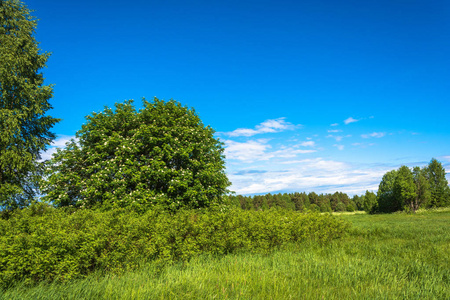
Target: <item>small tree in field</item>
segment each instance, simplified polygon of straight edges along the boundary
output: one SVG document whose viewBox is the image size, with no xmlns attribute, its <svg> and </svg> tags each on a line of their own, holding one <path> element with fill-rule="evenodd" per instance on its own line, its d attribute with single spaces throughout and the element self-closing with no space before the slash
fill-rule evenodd
<svg viewBox="0 0 450 300">
<path fill-rule="evenodd" d="M 63 150 L 59 150 L 47 164 L 47 178 L 44 191 L 47 195 L 43 198 L 57 206 L 95 207 L 100 205 L 104 208 L 123 207 L 130 207 L 142 208 L 153 205 L 160 205 L 171 209 L 207 207 L 213 203 L 221 201 L 229 182 L 224 172 L 224 160 L 222 144 L 213 137 L 214 131 L 209 125 L 205 127 L 193 109 L 188 108 L 173 100 L 166 102 L 155 98 L 153 102 L 143 101 L 144 107 L 138 111 L 134 108 L 132 100 L 115 106 L 115 110 L 107 108 L 102 112 L 93 114 L 87 117 L 87 122 L 77 134 L 78 141 L 72 140 Z"/>
<path fill-rule="evenodd" d="M 59 120 L 45 115 L 51 107 L 48 101 L 52 96 L 52 87 L 44 84 L 44 79 L 40 70 L 44 68 L 49 55 L 48 53 L 41 53 L 34 35 L 37 22 L 30 14 L 30 10 L 21 2 L 16 0 L 0 0 L 0 7 L 0 207 L 13 208 L 26 206 L 33 198 L 41 169 L 39 161 L 41 151 L 45 150 L 55 137 L 50 131 L 51 127 Z"/>
<path fill-rule="evenodd" d="M 426 172 L 427 172 L 426 168 L 414 167 L 413 172 L 413 179 L 416 186 L 416 196 L 413 202 L 410 203 L 410 209 L 415 213 L 417 209 L 428 204 L 431 198 L 431 194 L 429 188 L 429 182 L 426 177 Z"/>
<path fill-rule="evenodd" d="M 387 213 L 396 211 L 402 208 L 402 206 L 399 199 L 396 198 L 394 194 L 394 183 L 397 176 L 398 172 L 397 170 L 392 170 L 384 174 L 378 188 L 377 194 L 378 208 L 377 207 L 378 212 Z"/>
<path fill-rule="evenodd" d="M 433 158 L 425 169 L 425 175 L 429 182 L 429 187 L 431 195 L 429 203 L 429 206 L 434 207 L 441 207 L 450 205 L 450 191 L 447 180 L 445 176 L 446 172 L 444 168 L 440 162 L 434 158 Z"/>
<path fill-rule="evenodd" d="M 370 191 L 366 191 L 365 195 L 364 196 L 363 205 L 364 211 L 365 211 L 372 214 L 376 212 L 378 203 L 377 204 L 377 199 L 376 194 Z"/>
<path fill-rule="evenodd" d="M 417 188 L 414 179 L 413 174 L 410 169 L 406 166 L 401 166 L 398 170 L 398 172 L 394 182 L 393 191 L 394 196 L 397 200 L 400 207 L 396 210 L 400 210 L 403 208 L 411 208 L 414 212 L 414 203 L 417 197 Z"/>
</svg>

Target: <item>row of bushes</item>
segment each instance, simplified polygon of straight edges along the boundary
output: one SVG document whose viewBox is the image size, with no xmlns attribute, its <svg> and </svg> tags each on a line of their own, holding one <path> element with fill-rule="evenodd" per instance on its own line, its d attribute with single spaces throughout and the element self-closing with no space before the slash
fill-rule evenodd
<svg viewBox="0 0 450 300">
<path fill-rule="evenodd" d="M 340 237 L 347 232 L 350 225 L 329 215 L 305 214 L 291 211 L 275 210 L 252 212 L 235 209 L 214 208 L 205 210 L 187 210 L 171 213 L 161 210 L 152 210 L 142 214 L 121 210 L 114 210 L 105 212 L 90 210 L 72 210 L 56 209 L 40 205 L 17 211 L 7 219 L 0 219 L 0 286 L 6 287 L 19 281 L 30 283 L 41 281 L 66 280 L 85 276 L 97 270 L 120 273 L 125 270 L 137 267 L 140 262 L 151 261 L 171 262 L 178 260 L 187 260 L 194 255 L 205 254 L 223 254 L 242 250 L 264 252 L 291 243 L 296 243 L 309 239 L 323 242 Z"/>
</svg>

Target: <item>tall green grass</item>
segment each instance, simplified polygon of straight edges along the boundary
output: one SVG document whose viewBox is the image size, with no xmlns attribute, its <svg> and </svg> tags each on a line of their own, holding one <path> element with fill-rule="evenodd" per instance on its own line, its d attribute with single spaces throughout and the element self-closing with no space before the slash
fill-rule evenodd
<svg viewBox="0 0 450 300">
<path fill-rule="evenodd" d="M 353 229 L 346 238 L 322 244 L 311 241 L 306 241 L 264 254 L 260 253 L 241 252 L 225 255 L 202 255 L 195 257 L 188 262 L 162 266 L 156 263 L 147 264 L 139 269 L 120 276 L 96 273 L 84 279 L 64 283 L 40 284 L 31 288 L 20 286 L 4 291 L 1 297 L 5 299 L 207 299 L 448 299 L 450 292 L 450 211 L 426 212 L 414 215 L 401 214 L 379 215 L 343 215 L 339 217 L 353 223 Z"/>
</svg>

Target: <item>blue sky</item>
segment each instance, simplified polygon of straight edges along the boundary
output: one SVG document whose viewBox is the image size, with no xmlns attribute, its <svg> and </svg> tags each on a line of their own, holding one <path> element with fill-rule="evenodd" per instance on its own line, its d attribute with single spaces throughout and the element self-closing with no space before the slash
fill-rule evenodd
<svg viewBox="0 0 450 300">
<path fill-rule="evenodd" d="M 81 0 L 75 1 L 27 0 L 27 4 L 39 20 L 36 37 L 41 48 L 52 53 L 44 73 L 47 83 L 55 84 L 51 115 L 64 120 L 53 129 L 59 135 L 54 146 L 60 146 L 80 128 L 86 115 L 125 100 L 147 98 L 174 99 L 195 109 L 205 124 L 210 125 L 217 131 L 216 137 L 225 143 L 227 173 L 233 184 L 231 189 L 243 194 L 292 191 L 345 192 L 352 194 L 376 189 L 384 173 L 403 164 L 410 166 L 427 164 L 434 156 L 450 171 L 450 54 L 450 2 L 445 0 L 309 1 L 125 1 Z"/>
</svg>

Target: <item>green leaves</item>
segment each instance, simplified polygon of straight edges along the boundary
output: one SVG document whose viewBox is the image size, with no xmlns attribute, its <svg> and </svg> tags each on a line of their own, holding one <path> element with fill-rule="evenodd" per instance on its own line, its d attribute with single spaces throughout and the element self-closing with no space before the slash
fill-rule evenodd
<svg viewBox="0 0 450 300">
<path fill-rule="evenodd" d="M 442 207 L 450 204 L 450 190 L 445 175 L 445 170 L 440 162 L 433 158 L 427 166 L 422 168 L 414 166 L 413 171 L 404 165 L 397 170 L 393 170 L 385 174 L 379 186 L 378 195 L 378 212 L 392 212 L 400 210 L 408 210 L 414 212 L 421 207 Z"/>
<path fill-rule="evenodd" d="M 153 261 L 167 262 L 186 261 L 193 257 L 203 254 L 210 254 L 214 255 L 247 251 L 267 253 L 292 243 L 300 243 L 306 240 L 325 243 L 343 236 L 349 231 L 350 224 L 327 214 L 299 213 L 285 210 L 253 211 L 245 211 L 224 206 L 219 206 L 207 209 L 183 210 L 171 213 L 166 210 L 149 210 L 142 214 L 123 209 L 105 211 L 80 209 L 74 211 L 69 209 L 56 209 L 44 204 L 38 204 L 22 210 L 15 210 L 8 220 L 0 219 L 0 288 L 19 282 L 29 283 L 58 280 L 63 281 L 85 276 L 97 270 L 118 273 L 137 267 L 144 262 Z"/>
<path fill-rule="evenodd" d="M 185 207 L 193 208 L 206 207 L 216 202 L 220 202 L 229 182 L 224 172 L 224 161 L 222 143 L 214 138 L 214 132 L 209 126 L 205 127 L 194 111 L 173 100 L 166 102 L 156 98 L 151 102 L 143 100 L 143 107 L 139 112 L 135 109 L 132 100 L 116 104 L 115 109 L 105 108 L 104 112 L 94 113 L 86 118 L 87 122 L 77 134 L 78 141 L 73 140 L 64 150 L 60 150 L 46 166 L 47 179 L 44 184 L 45 200 L 59 206 L 95 207 L 100 206 L 105 209 L 130 206 L 142 209 L 156 205 L 174 209 Z"/>
<path fill-rule="evenodd" d="M 431 196 L 430 203 L 430 207 L 438 207 L 450 205 L 450 191 L 448 186 L 448 182 L 445 176 L 445 170 L 440 162 L 433 158 L 430 162 L 428 166 L 425 171 L 425 175 L 429 182 Z"/>
<path fill-rule="evenodd" d="M 37 161 L 40 157 L 39 153 L 47 147 L 55 137 L 49 130 L 60 120 L 44 115 L 51 107 L 48 101 L 52 96 L 52 87 L 44 84 L 44 79 L 39 70 L 45 67 L 49 54 L 45 53 L 41 54 L 34 36 L 36 22 L 24 4 L 18 1 L 6 0 L 0 2 L 0 55 L 1 59 L 0 70 L 0 206 L 10 208 L 26 206 L 34 196 L 37 175 L 40 171 L 40 165 Z"/>
<path fill-rule="evenodd" d="M 410 207 L 412 202 L 413 203 L 417 196 L 417 188 L 415 184 L 411 170 L 406 166 L 401 166 L 399 169 L 393 185 L 393 193 L 396 200 L 397 208 L 396 210 L 400 210 L 405 207 Z"/>
</svg>

